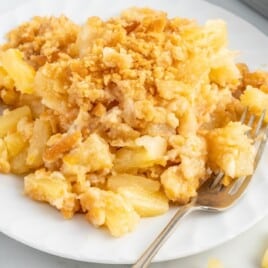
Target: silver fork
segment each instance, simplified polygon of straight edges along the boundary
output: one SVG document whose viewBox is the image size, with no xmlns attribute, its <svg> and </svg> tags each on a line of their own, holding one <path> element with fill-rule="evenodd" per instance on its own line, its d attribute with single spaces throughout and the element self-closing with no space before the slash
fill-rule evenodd
<svg viewBox="0 0 268 268">
<path fill-rule="evenodd" d="M 245 191 L 253 175 L 240 177 L 225 188 L 221 183 L 225 173 L 221 171 L 216 174 L 211 174 L 210 178 L 199 188 L 197 197 L 192 198 L 191 202 L 179 208 L 171 220 L 157 237 L 131 268 L 144 268 L 148 267 L 154 257 L 170 235 L 174 232 L 182 218 L 191 212 L 198 210 L 210 212 L 221 212 L 233 206 Z M 256 153 L 254 164 L 254 172 L 257 167 L 265 146 L 268 132 L 268 128 L 267 124 L 264 124 L 264 120 L 266 112 L 264 110 L 258 121 L 255 129 L 248 133 L 254 141 Z M 255 120 L 255 116 L 250 114 L 247 124 L 251 128 Z M 247 117 L 248 109 L 245 109 L 241 117 L 240 122 L 244 123 Z M 259 134 L 263 134 L 261 138 Z"/>
</svg>

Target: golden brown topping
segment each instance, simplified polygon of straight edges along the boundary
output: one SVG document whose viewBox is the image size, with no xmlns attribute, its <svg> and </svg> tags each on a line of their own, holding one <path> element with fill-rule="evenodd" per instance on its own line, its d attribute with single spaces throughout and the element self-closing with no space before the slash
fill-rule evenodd
<svg viewBox="0 0 268 268">
<path fill-rule="evenodd" d="M 65 153 L 71 150 L 81 139 L 81 133 L 77 131 L 71 134 L 66 134 L 62 135 L 58 134 L 56 136 L 52 136 L 50 140 L 48 141 L 48 145 L 49 147 L 45 150 L 43 155 L 44 161 L 52 162 L 56 160 L 62 156 Z"/>
<path fill-rule="evenodd" d="M 72 56 L 75 55 L 75 50 L 73 46 L 76 40 L 79 26 L 75 24 L 65 16 L 57 17 L 34 17 L 31 21 L 24 23 L 17 28 L 9 32 L 7 35 L 8 42 L 4 47 L 11 48 L 17 48 L 24 53 L 24 56 L 33 67 L 38 68 L 48 62 L 52 62 L 58 59 L 61 53 L 66 53 Z"/>
</svg>

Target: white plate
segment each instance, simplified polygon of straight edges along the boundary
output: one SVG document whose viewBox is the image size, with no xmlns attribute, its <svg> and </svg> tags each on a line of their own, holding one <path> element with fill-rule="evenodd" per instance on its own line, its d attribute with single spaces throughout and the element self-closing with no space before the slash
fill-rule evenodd
<svg viewBox="0 0 268 268">
<path fill-rule="evenodd" d="M 174 210 L 164 216 L 143 220 L 136 231 L 122 238 L 116 239 L 111 237 L 104 231 L 95 229 L 88 224 L 83 216 L 75 216 L 73 220 L 65 221 L 57 211 L 47 205 L 34 202 L 22 195 L 23 185 L 22 179 L 11 176 L 1 175 L 0 186 L 0 231 L 13 238 L 34 248 L 56 255 L 78 260 L 102 263 L 130 263 L 134 261 L 164 226 L 173 214 Z M 1 36 L 13 27 L 35 15 L 54 15 L 65 14 L 78 22 L 84 21 L 88 16 L 97 15 L 106 18 L 119 12 L 126 7 L 135 6 L 147 6 L 165 10 L 172 16 L 180 16 L 196 18 L 201 22 L 214 18 L 222 18 L 227 21 L 230 35 L 230 46 L 234 49 L 239 49 L 242 53 L 242 60 L 246 61 L 254 68 L 267 66 L 268 50 L 268 38 L 248 23 L 226 11 L 204 1 L 196 0 L 148 0 L 138 1 L 115 0 L 110 3 L 104 0 L 78 1 L 65 0 L 65 1 L 43 0 L 30 3 L 1 16 L 0 32 Z M 268 163 L 268 150 L 266 150 L 253 182 L 246 195 L 237 206 L 223 214 L 206 214 L 196 213 L 187 217 L 174 234 L 156 256 L 155 261 L 164 261 L 194 254 L 213 247 L 234 237 L 249 228 L 268 213 L 268 197 L 267 193 L 268 185 L 268 179 L 265 171 L 266 163 Z"/>
</svg>

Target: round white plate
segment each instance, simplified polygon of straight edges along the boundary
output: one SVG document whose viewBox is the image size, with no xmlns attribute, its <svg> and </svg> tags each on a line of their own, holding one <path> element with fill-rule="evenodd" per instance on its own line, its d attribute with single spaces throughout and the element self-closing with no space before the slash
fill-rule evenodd
<svg viewBox="0 0 268 268">
<path fill-rule="evenodd" d="M 71 220 L 64 220 L 57 211 L 45 204 L 35 202 L 22 195 L 23 185 L 22 179 L 11 176 L 0 175 L 0 231 L 13 238 L 34 248 L 56 255 L 83 261 L 103 263 L 132 263 L 165 225 L 175 211 L 171 211 L 166 215 L 142 220 L 136 231 L 122 238 L 113 238 L 104 231 L 96 229 L 86 222 L 83 216 L 76 216 Z M 82 22 L 89 16 L 96 15 L 106 18 L 119 13 L 122 9 L 133 6 L 146 6 L 168 11 L 170 16 L 180 16 L 196 18 L 201 23 L 208 19 L 221 18 L 227 21 L 230 35 L 230 44 L 231 48 L 240 50 L 242 55 L 241 60 L 248 62 L 252 68 L 267 68 L 268 49 L 268 38 L 248 23 L 222 9 L 200 0 L 171 0 L 167 1 L 161 0 L 115 0 L 111 2 L 104 0 L 93 0 L 89 1 L 75 0 L 56 1 L 52 0 L 40 0 L 29 3 L 1 16 L 0 37 L 13 27 L 35 15 L 54 15 L 65 14 L 78 22 Z M 265 169 L 268 162 L 268 150 L 266 150 L 249 190 L 242 200 L 233 208 L 223 214 L 214 214 L 196 213 L 189 216 L 183 221 L 175 233 L 164 246 L 156 257 L 154 261 L 164 261 L 194 254 L 213 247 L 234 237 L 249 228 L 268 213 L 268 197 L 267 193 L 268 185 L 268 177 Z"/>
</svg>

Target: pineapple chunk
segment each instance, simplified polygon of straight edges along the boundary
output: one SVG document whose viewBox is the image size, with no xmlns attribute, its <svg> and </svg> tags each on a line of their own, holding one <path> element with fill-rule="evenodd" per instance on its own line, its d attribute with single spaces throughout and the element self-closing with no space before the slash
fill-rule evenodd
<svg viewBox="0 0 268 268">
<path fill-rule="evenodd" d="M 226 175 L 232 178 L 236 178 L 240 176 L 245 176 L 249 175 L 253 173 L 254 163 L 254 156 L 255 158 L 254 148 L 252 144 L 252 140 L 245 134 L 250 128 L 244 125 L 239 122 L 231 122 L 223 128 L 213 129 L 207 136 L 208 148 L 208 157 L 209 163 L 213 170 L 219 168 L 224 171 Z"/>
<path fill-rule="evenodd" d="M 203 29 L 203 41 L 207 44 L 202 44 L 207 48 L 213 48 L 215 53 L 221 49 L 226 47 L 228 42 L 228 35 L 227 31 L 226 22 L 222 20 L 218 19 L 219 20 L 208 20 L 205 25 Z"/>
<path fill-rule="evenodd" d="M 185 204 L 189 202 L 190 198 L 194 197 L 196 195 L 196 191 L 199 185 L 199 179 L 197 178 L 187 178 L 183 175 L 182 168 L 181 166 L 172 166 L 167 169 L 162 173 L 161 178 L 161 182 L 164 188 L 165 193 L 169 200 L 176 202 L 180 204 Z"/>
<path fill-rule="evenodd" d="M 156 181 L 140 176 L 136 176 L 127 174 L 121 174 L 110 177 L 108 180 L 107 185 L 107 189 L 117 192 L 126 198 L 132 205 L 138 214 L 143 217 L 146 217 L 158 215 L 165 213 L 169 208 L 168 204 L 168 200 L 164 194 L 160 190 L 160 182 Z"/>
<path fill-rule="evenodd" d="M 25 94 L 21 94 L 19 98 L 19 100 L 17 104 L 19 106 L 29 106 L 29 107 L 31 110 L 33 118 L 37 118 L 41 116 L 42 113 L 43 115 L 45 108 L 44 110 L 44 106 L 41 102 L 41 100 L 37 95 L 31 94 L 33 95 Z M 55 120 L 54 118 L 50 116 L 49 119 L 51 121 Z"/>
<path fill-rule="evenodd" d="M 130 202 L 137 213 L 142 217 L 150 217 L 159 215 L 163 214 L 167 212 L 169 208 L 168 200 L 164 193 L 157 191 L 159 192 L 151 192 L 144 189 L 140 187 L 134 187 L 129 186 L 131 187 L 120 187 L 117 191 L 117 192 Z"/>
<path fill-rule="evenodd" d="M 8 74 L 2 66 L 0 66 L 0 86 L 1 92 L 0 90 L 0 95 L 4 103 L 8 105 L 13 105 L 18 101 L 19 93 L 15 91 L 14 86 L 14 81 L 10 78 Z"/>
<path fill-rule="evenodd" d="M 195 134 L 189 134 L 185 137 L 179 135 L 175 135 L 170 138 L 170 143 L 177 151 L 179 155 L 180 162 L 180 166 L 172 166 L 167 169 L 162 173 L 161 178 L 161 183 L 163 184 L 165 192 L 168 198 L 173 201 L 183 204 L 187 203 L 192 197 L 196 195 L 196 191 L 199 185 L 199 180 L 205 177 L 206 172 L 207 152 L 206 140 L 202 137 Z"/>
<path fill-rule="evenodd" d="M 28 117 L 23 117 L 18 123 L 16 128 L 18 133 L 20 133 L 24 140 L 29 141 L 32 135 L 33 131 L 33 124 L 34 126 L 32 119 L 26 118 Z"/>
<path fill-rule="evenodd" d="M 109 177 L 107 182 L 107 186 L 109 190 L 116 191 L 120 188 L 123 187 L 139 187 L 149 192 L 156 192 L 160 190 L 160 183 L 157 181 L 145 178 L 145 177 L 140 176 L 136 176 L 128 174 L 120 174 Z"/>
<path fill-rule="evenodd" d="M 260 116 L 262 112 L 268 108 L 268 94 L 265 93 L 257 88 L 255 88 L 251 86 L 247 86 L 246 90 L 244 92 L 241 96 L 240 98 L 241 102 L 244 106 L 248 106 L 250 111 L 254 114 L 258 116 Z M 265 120 L 265 122 L 268 122 L 268 113 L 266 113 Z"/>
<path fill-rule="evenodd" d="M 123 148 L 116 152 L 115 169 L 120 172 L 128 171 L 133 170 L 140 168 L 146 168 L 151 167 L 157 164 L 165 166 L 166 160 L 164 156 L 166 151 L 167 145 L 166 140 L 159 136 L 154 137 L 148 136 L 142 136 L 144 137 L 137 138 L 135 142 L 136 146 L 131 148 Z"/>
<path fill-rule="evenodd" d="M 0 59 L 3 67 L 8 74 L 15 83 L 16 89 L 22 93 L 32 94 L 33 92 L 33 84 L 35 75 L 35 71 L 30 65 L 26 63 L 23 58 L 23 54 L 17 49 L 8 49 L 0 54 Z"/>
<path fill-rule="evenodd" d="M 88 172 L 92 172 L 105 169 L 108 169 L 112 167 L 112 163 L 113 157 L 109 150 L 109 146 L 106 141 L 97 134 L 93 133 L 82 143 L 78 147 L 74 148 L 71 152 L 64 156 L 63 161 L 63 169 L 65 173 L 72 174 L 79 174 Z"/>
<path fill-rule="evenodd" d="M 24 106 L 15 109 L 9 112 L 4 114 L 5 115 L 0 116 L 0 138 L 4 137 L 9 132 L 15 131 L 16 129 L 17 123 L 24 117 L 31 118 L 31 111 L 29 107 L 28 106 Z"/>
<path fill-rule="evenodd" d="M 207 51 L 211 54 L 215 54 L 227 45 L 228 41 L 227 31 L 226 24 L 223 20 L 217 19 L 219 20 L 208 20 L 203 28 L 196 24 L 198 23 L 191 22 L 190 27 L 182 27 L 180 34 L 183 39 L 192 46 L 196 49 L 198 48 L 204 50 L 202 51 Z"/>
<path fill-rule="evenodd" d="M 6 71 L 1 65 L 0 68 L 0 85 L 1 89 L 2 87 L 8 90 L 12 90 L 14 87 L 14 82 L 10 77 Z"/>
<path fill-rule="evenodd" d="M 9 105 L 13 105 L 17 104 L 17 103 L 19 99 L 19 93 L 15 91 L 15 89 L 8 90 L 4 89 L 3 88 L 0 92 L 1 99 L 2 99 L 4 104 Z"/>
<path fill-rule="evenodd" d="M 28 151 L 27 159 L 26 161 L 28 166 L 35 168 L 40 167 L 43 163 L 43 159 L 42 159 L 44 151 L 45 151 L 46 144 L 52 132 L 51 127 L 49 122 L 41 119 L 36 119 L 34 123 L 33 132 L 33 134 L 30 140 L 30 143 Z"/>
<path fill-rule="evenodd" d="M 86 216 L 87 220 L 96 226 L 100 226 L 105 225 L 113 236 L 118 237 L 130 232 L 134 230 L 137 225 L 139 221 L 139 215 L 135 211 L 129 201 L 125 199 L 120 195 L 109 191 L 105 191 L 98 188 L 93 187 L 88 189 L 88 191 L 80 195 L 81 206 L 84 212 L 87 212 Z"/>
<path fill-rule="evenodd" d="M 139 216 L 135 211 L 132 206 L 130 202 L 129 202 L 121 196 L 110 192 L 109 191 L 106 197 L 106 224 L 108 228 L 113 236 L 118 237 L 130 232 L 134 230 L 136 227 L 139 221 Z"/>
<path fill-rule="evenodd" d="M 105 225 L 106 217 L 106 205 L 105 192 L 97 188 L 93 187 L 91 187 L 85 192 L 80 195 L 80 199 L 81 207 L 84 212 L 87 212 L 86 216 L 87 220 L 93 224 L 93 225 L 98 227 L 99 226 Z"/>
<path fill-rule="evenodd" d="M 10 165 L 8 161 L 8 150 L 6 145 L 3 139 L 0 139 L 0 172 L 6 173 L 10 172 Z"/>
<path fill-rule="evenodd" d="M 225 175 L 222 179 L 222 183 L 224 186 L 228 186 L 232 181 L 232 178 L 229 176 Z"/>
<path fill-rule="evenodd" d="M 26 146 L 22 151 L 10 160 L 11 172 L 15 174 L 24 174 L 30 171 L 30 169 L 28 165 L 27 167 L 26 161 L 28 152 L 28 148 Z"/>
<path fill-rule="evenodd" d="M 5 136 L 4 140 L 6 144 L 9 157 L 10 158 L 12 158 L 19 154 L 27 145 L 27 142 L 19 132 L 12 132 L 14 133 L 10 133 Z"/>
<path fill-rule="evenodd" d="M 175 135 L 170 138 L 170 144 L 176 149 L 179 154 L 180 161 L 181 163 L 180 168 L 182 173 L 185 178 L 189 178 L 193 179 L 195 178 L 199 179 L 205 176 L 206 170 L 205 165 L 206 167 L 207 155 L 207 149 L 206 140 L 201 136 L 193 134 L 189 134 L 185 137 L 179 135 Z"/>
<path fill-rule="evenodd" d="M 42 105 L 56 111 L 61 114 L 65 114 L 65 113 L 69 112 L 67 97 L 66 91 L 65 87 L 67 86 L 68 77 L 65 70 L 66 70 L 61 64 L 57 63 L 52 63 L 50 64 L 46 64 L 37 70 L 34 81 L 34 89 L 36 96 L 40 97 Z"/>
<path fill-rule="evenodd" d="M 145 168 L 153 166 L 155 163 L 153 159 L 149 156 L 147 151 L 143 148 L 142 147 L 139 147 L 135 148 L 123 148 L 118 151 L 117 151 L 115 160 L 114 165 L 116 171 L 121 172 L 134 170 L 140 168 Z"/>
<path fill-rule="evenodd" d="M 228 86 L 232 88 L 236 88 L 239 85 L 241 76 L 240 72 L 237 66 L 234 61 L 235 54 L 234 53 L 227 50 L 228 49 L 223 49 L 213 57 L 212 62 L 212 67 L 209 76 L 211 81 L 221 86 L 222 87 L 226 87 Z"/>
<path fill-rule="evenodd" d="M 262 265 L 261 263 L 262 266 L 260 267 L 264 268 L 268 268 L 268 249 L 267 249 L 264 254 L 263 258 L 262 259 Z"/>
<path fill-rule="evenodd" d="M 135 142 L 137 145 L 138 146 L 144 147 L 145 149 L 152 158 L 156 158 L 160 159 L 164 156 L 167 149 L 167 144 L 166 139 L 160 136 L 151 137 L 151 136 L 146 135 L 136 139 Z"/>
<path fill-rule="evenodd" d="M 40 169 L 34 173 L 30 174 L 24 178 L 24 190 L 26 195 L 35 200 L 39 201 L 46 202 L 60 210 L 65 218 L 70 218 L 74 213 L 77 209 L 77 201 L 74 194 L 71 191 L 71 186 L 63 175 L 59 172 L 53 172 L 45 171 L 44 169 Z"/>
</svg>

